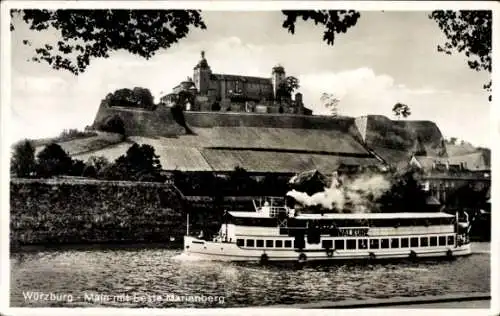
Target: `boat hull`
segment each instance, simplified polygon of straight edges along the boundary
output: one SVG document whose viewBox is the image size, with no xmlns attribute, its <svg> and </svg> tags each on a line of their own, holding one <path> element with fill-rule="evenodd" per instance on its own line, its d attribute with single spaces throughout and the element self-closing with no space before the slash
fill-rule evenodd
<svg viewBox="0 0 500 316">
<path fill-rule="evenodd" d="M 344 250 L 340 250 L 296 249 L 247 249 L 239 247 L 234 243 L 216 242 L 203 240 L 188 236 L 184 236 L 184 254 L 190 256 L 204 260 L 217 261 L 246 262 L 260 262 L 264 261 L 275 262 L 306 262 L 323 261 L 370 260 L 413 259 L 413 260 L 425 258 L 452 258 L 471 254 L 470 244 L 459 246 L 425 247 L 386 249 Z"/>
</svg>

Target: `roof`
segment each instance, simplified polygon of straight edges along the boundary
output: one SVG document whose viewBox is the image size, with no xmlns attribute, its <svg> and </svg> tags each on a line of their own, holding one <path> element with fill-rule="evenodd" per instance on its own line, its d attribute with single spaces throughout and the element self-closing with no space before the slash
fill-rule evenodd
<svg viewBox="0 0 500 316">
<path fill-rule="evenodd" d="M 243 168 L 249 172 L 260 173 L 265 173 L 269 172 L 293 174 L 312 169 L 316 169 L 325 174 L 329 174 L 336 170 L 342 164 L 372 165 L 377 167 L 380 163 L 377 159 L 369 157 L 363 158 L 323 154 L 284 152 L 268 150 L 260 150 L 229 148 L 208 148 L 185 146 L 180 145 L 180 142 L 176 142 L 177 146 L 174 146 L 167 141 L 163 143 L 154 139 L 142 137 L 134 140 L 139 144 L 151 144 L 155 149 L 156 154 L 160 156 L 160 162 L 164 170 L 197 171 L 208 171 L 227 172 L 232 171 L 238 166 Z M 115 159 L 126 152 L 131 145 L 130 143 L 122 143 L 122 144 L 87 153 L 73 156 L 74 158 L 87 160 L 90 156 L 104 156 L 111 160 Z"/>
<path fill-rule="evenodd" d="M 446 213 L 440 212 L 422 212 L 418 213 L 404 212 L 402 213 L 327 213 L 323 215 L 317 214 L 302 214 L 295 217 L 295 218 L 300 219 L 313 219 L 317 218 L 330 219 L 395 219 L 399 218 L 401 219 L 424 218 L 450 218 L 455 216 Z"/>
<path fill-rule="evenodd" d="M 237 75 L 225 74 L 212 74 L 211 77 L 212 80 L 220 80 L 239 81 L 251 83 L 254 83 L 267 84 L 272 86 L 272 82 L 271 78 L 260 77 L 248 76 Z"/>
<path fill-rule="evenodd" d="M 129 139 L 136 142 L 147 142 L 154 146 L 175 146 L 180 147 L 215 148 L 226 149 L 234 148 L 259 149 L 292 151 L 298 151 L 335 154 L 337 153 L 352 154 L 359 156 L 371 156 L 368 151 L 349 134 L 338 130 L 317 130 L 293 128 L 246 127 L 230 126 L 223 126 L 219 127 L 206 128 L 192 127 L 193 135 L 184 135 L 176 137 L 157 137 L 153 138 L 137 136 L 130 136 Z"/>
<path fill-rule="evenodd" d="M 464 164 L 464 168 L 471 171 L 487 170 L 490 169 L 482 152 L 478 152 L 460 156 L 446 157 L 419 156 L 414 157 L 417 161 L 421 168 L 425 170 L 433 170 L 433 164 L 436 163 L 444 164 L 448 163 L 451 165 L 459 165 Z"/>
<path fill-rule="evenodd" d="M 466 164 L 466 169 L 473 171 L 482 170 L 486 170 L 490 169 L 490 164 L 489 166 L 488 160 L 484 152 L 476 152 L 464 155 L 450 157 L 448 158 L 450 162 L 455 164 L 464 163 Z"/>
<path fill-rule="evenodd" d="M 267 172 L 284 173 L 298 173 L 304 170 L 316 169 L 324 173 L 329 174 L 336 170 L 342 164 L 377 165 L 379 164 L 378 160 L 371 158 L 364 158 L 342 157 L 331 155 L 327 155 L 304 153 L 298 153 L 267 151 L 241 150 L 237 149 L 215 149 L 205 148 L 201 150 L 204 157 L 214 171 L 232 171 L 237 166 L 242 167 L 250 172 L 263 173 Z"/>
<path fill-rule="evenodd" d="M 298 174 L 291 178 L 289 182 L 291 184 L 296 184 L 294 185 L 300 184 L 311 181 L 312 180 L 318 180 L 325 184 L 325 187 L 328 180 L 324 174 L 320 173 L 317 169 L 313 169 L 311 170 L 305 171 Z"/>
<path fill-rule="evenodd" d="M 406 151 L 391 149 L 380 147 L 374 147 L 373 150 L 377 155 L 389 164 L 397 168 L 407 166 L 409 162 L 410 158 L 410 153 Z"/>
<path fill-rule="evenodd" d="M 428 218 L 452 218 L 455 216 L 453 215 L 441 212 L 426 212 L 416 213 L 405 212 L 401 213 L 327 213 L 322 215 L 320 214 L 301 214 L 293 218 L 306 220 L 309 219 L 337 219 L 341 220 L 348 219 L 357 219 L 361 220 L 366 219 L 405 219 Z M 235 217 L 244 218 L 268 218 L 269 216 L 263 213 L 255 212 L 228 212 L 231 216 Z"/>
<path fill-rule="evenodd" d="M 441 204 L 436 198 L 432 196 L 428 196 L 426 200 L 426 204 L 429 205 L 433 205 L 438 206 L 436 205 L 441 205 Z"/>
</svg>

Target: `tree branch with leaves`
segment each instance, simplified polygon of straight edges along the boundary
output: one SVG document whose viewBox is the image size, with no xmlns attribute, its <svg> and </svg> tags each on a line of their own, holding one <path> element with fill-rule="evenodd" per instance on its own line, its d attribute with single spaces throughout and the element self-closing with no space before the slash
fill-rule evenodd
<svg viewBox="0 0 500 316">
<path fill-rule="evenodd" d="M 438 26 L 444 33 L 448 40 L 442 45 L 438 45 L 438 51 L 450 55 L 454 52 L 463 53 L 468 58 L 467 62 L 470 68 L 477 71 L 486 71 L 490 73 L 492 68 L 491 62 L 492 40 L 492 11 L 483 10 L 469 11 L 464 11 L 438 10 L 432 12 L 428 17 L 437 22 Z M 491 80 L 482 87 L 491 93 Z M 491 101 L 491 94 L 488 99 Z"/>
<path fill-rule="evenodd" d="M 45 62 L 55 69 L 62 69 L 67 70 L 77 75 L 85 71 L 90 62 L 91 58 L 108 57 L 110 52 L 123 49 L 131 53 L 148 59 L 152 57 L 161 49 L 168 48 L 187 36 L 191 28 L 207 29 L 199 10 L 126 10 L 122 9 L 104 10 L 75 10 L 71 9 L 57 10 L 48 10 L 30 9 L 28 10 L 11 10 L 11 17 L 21 18 L 32 30 L 40 32 L 54 29 L 60 31 L 60 39 L 55 46 L 48 44 L 35 49 L 36 55 L 31 59 L 36 62 Z M 31 41 L 23 40 L 24 45 L 31 45 Z M 11 30 L 16 29 L 11 22 Z"/>
<path fill-rule="evenodd" d="M 338 104 L 340 103 L 340 99 L 333 94 L 329 93 L 323 93 L 320 99 L 323 104 L 326 108 L 330 110 L 332 116 L 336 117 L 337 115 L 338 117 Z"/>
</svg>

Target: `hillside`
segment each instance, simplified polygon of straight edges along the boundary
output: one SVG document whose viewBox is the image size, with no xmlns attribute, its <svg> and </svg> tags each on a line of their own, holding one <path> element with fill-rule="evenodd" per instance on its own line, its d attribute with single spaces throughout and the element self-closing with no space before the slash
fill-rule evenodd
<svg viewBox="0 0 500 316">
<path fill-rule="evenodd" d="M 313 116 L 281 114 L 267 114 L 224 112 L 176 112 L 166 107 L 159 107 L 154 110 L 145 110 L 101 105 L 94 121 L 93 128 L 99 128 L 109 117 L 119 117 L 125 128 L 126 140 L 122 141 L 117 135 L 99 132 L 97 136 L 73 140 L 59 143 L 74 158 L 85 160 L 92 156 L 104 156 L 112 161 L 126 152 L 133 142 L 152 145 L 155 149 L 165 170 L 228 172 L 239 166 L 256 173 L 274 172 L 279 173 L 297 173 L 307 170 L 316 169 L 328 175 L 342 165 L 382 166 L 386 164 L 396 165 L 407 161 L 414 152 L 430 156 L 448 156 L 448 150 L 454 153 L 459 151 L 445 145 L 441 132 L 435 123 L 430 121 L 391 120 L 383 116 L 370 115 L 356 118 L 348 117 Z"/>
</svg>

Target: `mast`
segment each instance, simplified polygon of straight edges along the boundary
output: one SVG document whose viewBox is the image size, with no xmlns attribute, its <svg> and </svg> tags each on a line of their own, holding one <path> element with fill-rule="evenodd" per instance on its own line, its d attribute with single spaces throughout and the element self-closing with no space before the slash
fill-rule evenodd
<svg viewBox="0 0 500 316">
<path fill-rule="evenodd" d="M 225 220 L 225 242 L 227 242 L 228 234 L 228 227 L 227 214 L 227 210 L 224 210 Z"/>
</svg>

